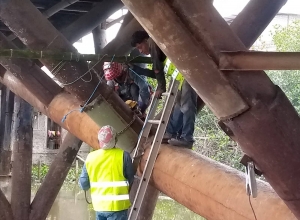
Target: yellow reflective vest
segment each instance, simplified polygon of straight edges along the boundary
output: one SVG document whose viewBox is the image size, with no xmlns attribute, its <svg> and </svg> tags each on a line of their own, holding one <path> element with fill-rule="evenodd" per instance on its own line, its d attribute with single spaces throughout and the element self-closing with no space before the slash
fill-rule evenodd
<svg viewBox="0 0 300 220">
<path fill-rule="evenodd" d="M 105 150 L 100 149 L 89 153 L 85 163 L 89 178 L 91 189 L 90 187 L 93 207 L 95 211 L 118 211 L 125 210 L 129 208 L 131 204 L 129 198 L 129 186 L 128 182 L 124 176 L 123 171 L 123 157 L 124 151 L 120 149 L 115 148 L 111 149 Z"/>
<path fill-rule="evenodd" d="M 171 61 L 167 58 L 166 59 L 164 62 L 164 71 L 167 75 L 171 75 L 174 79 L 179 81 L 180 83 L 178 88 L 180 91 L 184 80 L 184 78 L 182 74 L 181 74 Z"/>
<path fill-rule="evenodd" d="M 183 75 L 180 73 L 173 63 L 171 63 L 171 62 L 167 57 L 166 60 L 164 62 L 164 70 L 165 74 L 171 76 L 180 82 L 179 86 L 179 90 L 181 90 L 181 89 L 184 79 Z M 152 64 L 148 64 L 147 67 L 148 69 L 152 69 Z"/>
</svg>

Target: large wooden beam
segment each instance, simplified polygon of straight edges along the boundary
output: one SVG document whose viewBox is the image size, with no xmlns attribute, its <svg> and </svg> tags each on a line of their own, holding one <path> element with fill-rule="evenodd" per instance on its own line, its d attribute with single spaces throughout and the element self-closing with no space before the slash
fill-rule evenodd
<svg viewBox="0 0 300 220">
<path fill-rule="evenodd" d="M 12 190 L 11 205 L 13 213 L 14 219 L 20 219 L 29 220 L 30 209 L 31 193 L 31 180 L 32 158 L 32 144 L 33 130 L 32 126 L 33 114 L 33 107 L 21 98 L 16 96 L 15 99 L 13 124 L 12 135 L 13 160 L 12 173 Z"/>
<path fill-rule="evenodd" d="M 269 24 L 271 21 L 279 11 L 283 5 L 288 1 L 286 0 L 279 0 L 275 1 L 271 0 L 251 0 L 237 17 L 233 21 L 230 26 L 233 32 L 236 33 L 237 37 L 242 41 L 246 48 L 250 48 L 257 39 Z"/>
<path fill-rule="evenodd" d="M 300 70 L 300 62 L 299 64 L 300 56 L 300 52 L 263 52 L 253 51 L 249 52 L 243 51 L 239 51 L 237 52 L 221 52 L 219 60 L 219 68 L 222 70 L 238 70 L 242 71 L 257 70 Z"/>
<path fill-rule="evenodd" d="M 282 91 L 274 85 L 264 72 L 231 72 L 227 75 L 229 81 L 244 99 L 250 108 L 239 115 L 229 117 L 230 120 L 224 120 L 224 130 L 235 140 L 239 143 L 245 153 L 251 157 L 278 194 L 286 203 L 296 216 L 300 218 L 300 191 L 298 170 L 294 167 L 300 167 L 299 157 L 300 153 L 298 133 L 300 132 L 300 121 L 297 113 Z M 167 2 L 162 0 L 142 2 L 135 0 L 122 0 L 125 4 L 151 34 L 161 48 L 179 69 L 195 89 L 200 96 L 213 111 L 220 118 L 213 107 L 212 98 L 207 96 L 207 89 L 191 80 L 195 77 L 200 81 L 208 82 L 201 72 L 212 73 L 215 63 L 206 63 L 211 66 L 206 69 L 199 65 L 206 60 L 203 56 L 199 56 L 199 50 L 190 51 L 186 41 L 190 35 L 196 40 L 195 44 L 204 51 L 216 62 L 218 54 L 222 51 L 245 50 L 246 48 L 233 32 L 211 4 L 204 2 L 200 5 L 198 1 L 191 0 L 187 2 L 177 1 Z M 225 97 L 219 102 L 228 104 L 229 99 Z M 192 58 L 195 57 L 190 66 L 185 66 Z M 223 93 L 224 89 L 220 87 L 219 94 Z M 182 47 L 186 52 L 182 53 Z M 198 71 L 194 67 L 198 66 Z"/>
<path fill-rule="evenodd" d="M 95 54 L 100 54 L 100 51 L 105 47 L 107 43 L 106 30 L 106 22 L 103 22 L 92 31 L 94 43 Z"/>
<path fill-rule="evenodd" d="M 118 56 L 127 55 L 131 52 L 132 48 L 130 43 L 132 34 L 136 31 L 140 30 L 144 30 L 143 29 L 139 22 L 134 18 L 129 21 L 128 21 L 127 25 L 122 26 L 122 27 L 115 38 L 105 46 L 101 52 L 103 54 L 107 54 L 111 55 L 114 54 Z"/>
<path fill-rule="evenodd" d="M 245 190 L 245 174 L 232 168 L 221 164 L 192 151 L 178 147 L 173 147 L 169 145 L 162 145 L 161 149 L 156 161 L 152 176 L 152 184 L 161 191 L 189 209 L 207 219 L 220 220 L 231 220 L 235 219 L 242 220 L 250 220 L 255 219 L 249 203 L 249 198 Z M 265 219 L 280 220 L 285 219 L 294 220 L 296 218 L 267 183 L 257 180 L 258 188 L 258 197 L 254 199 L 250 197 L 257 219 Z M 140 168 L 143 170 L 149 151 L 143 156 Z"/>
<path fill-rule="evenodd" d="M 13 220 L 13 216 L 11 206 L 6 197 L 0 188 L 0 219 L 3 220 Z"/>
<path fill-rule="evenodd" d="M 14 95 L 9 89 L 4 86 L 2 86 L 1 91 L 1 119 L 0 128 L 1 126 L 0 133 L 0 173 L 3 177 L 0 179 L 5 180 L 10 180 L 9 173 L 10 175 L 11 169 L 11 156 L 12 152 L 11 145 L 10 139 L 11 141 L 11 128 L 13 111 L 14 101 Z"/>
<path fill-rule="evenodd" d="M 42 184 L 39 188 L 31 204 L 30 220 L 37 220 L 46 219 L 47 216 L 54 202 L 65 179 L 80 148 L 82 141 L 70 133 L 67 133 L 57 155 L 56 155 L 44 180 Z"/>
</svg>

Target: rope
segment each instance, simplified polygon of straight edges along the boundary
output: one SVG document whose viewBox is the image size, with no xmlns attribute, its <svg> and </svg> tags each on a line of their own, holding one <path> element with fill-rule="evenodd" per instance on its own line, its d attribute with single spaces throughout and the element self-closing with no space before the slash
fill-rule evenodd
<svg viewBox="0 0 300 220">
<path fill-rule="evenodd" d="M 82 81 L 88 83 L 92 81 L 93 77 L 91 72 L 89 68 L 90 78 L 91 79 L 87 81 L 82 78 L 81 79 Z M 88 69 L 89 67 L 90 61 L 89 63 L 88 61 Z"/>
<path fill-rule="evenodd" d="M 92 204 L 92 202 L 89 202 L 87 198 L 87 194 L 85 193 L 88 192 L 84 190 L 85 195 L 85 199 L 88 204 Z"/>
</svg>

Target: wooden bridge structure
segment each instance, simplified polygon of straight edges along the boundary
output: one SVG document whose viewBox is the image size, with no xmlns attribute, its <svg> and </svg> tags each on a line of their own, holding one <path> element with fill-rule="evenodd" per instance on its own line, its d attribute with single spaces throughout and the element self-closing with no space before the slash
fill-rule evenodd
<svg viewBox="0 0 300 220">
<path fill-rule="evenodd" d="M 300 120 L 298 114 L 281 89 L 274 85 L 263 70 L 270 69 L 298 68 L 296 61 L 282 54 L 283 66 L 274 61 L 274 57 L 264 54 L 244 58 L 239 61 L 226 52 L 242 52 L 249 55 L 248 50 L 287 0 L 251 0 L 236 18 L 228 25 L 214 7 L 211 0 L 121 0 L 0 0 L 0 49 L 22 49 L 27 48 L 40 51 L 77 52 L 72 44 L 88 33 L 93 31 L 96 49 L 99 53 L 120 56 L 128 55 L 131 51 L 130 38 L 134 31 L 145 29 L 193 87 L 202 100 L 202 106 L 207 105 L 219 120 L 219 124 L 226 134 L 230 136 L 254 162 L 269 183 L 258 181 L 258 197 L 251 200 L 258 219 L 300 219 L 300 167 Z M 45 219 L 55 199 L 82 142 L 86 142 L 93 148 L 98 148 L 97 135 L 98 128 L 109 123 L 119 131 L 133 121 L 132 125 L 120 138 L 119 142 L 125 150 L 132 151 L 143 123 L 138 119 L 134 120 L 134 115 L 117 95 L 102 82 L 98 85 L 102 66 L 101 62 L 94 62 L 92 70 L 85 60 L 63 62 L 44 58 L 36 60 L 0 57 L 0 81 L 4 87 L 1 101 L 7 110 L 1 119 L 1 154 L 1 174 L 6 174 L 10 168 L 5 162 L 10 160 L 11 154 L 9 145 L 13 147 L 12 193 L 10 202 L 0 190 L 0 219 L 11 220 L 36 220 Z M 245 190 L 245 177 L 239 172 L 188 150 L 162 145 L 153 173 L 151 186 L 148 190 L 146 201 L 142 209 L 140 219 L 152 219 L 159 190 L 193 211 L 210 220 L 254 219 Z M 32 131 L 29 118 L 32 111 L 32 106 L 69 131 L 43 183 L 32 201 L 30 201 L 30 191 Z M 116 38 L 104 47 L 99 47 L 101 43 L 101 29 L 110 15 L 125 6 L 130 12 L 125 17 Z M 55 72 L 56 78 L 63 86 L 57 84 L 41 70 L 42 65 Z M 253 67 L 246 64 L 268 56 L 269 61 Z M 86 71 L 91 71 L 92 77 L 88 83 L 80 79 Z M 13 107 L 15 113 L 12 130 L 12 140 L 7 140 L 10 134 Z M 145 156 L 139 165 L 142 172 L 145 161 Z M 88 104 L 83 112 L 79 110 L 84 104 Z"/>
</svg>

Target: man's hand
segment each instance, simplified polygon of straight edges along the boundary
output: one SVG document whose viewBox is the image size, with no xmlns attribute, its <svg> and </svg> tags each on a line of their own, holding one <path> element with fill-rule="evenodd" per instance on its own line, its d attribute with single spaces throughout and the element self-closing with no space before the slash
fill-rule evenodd
<svg viewBox="0 0 300 220">
<path fill-rule="evenodd" d="M 161 98 L 163 91 L 159 89 L 157 89 L 154 94 L 155 97 L 157 98 Z"/>
</svg>

